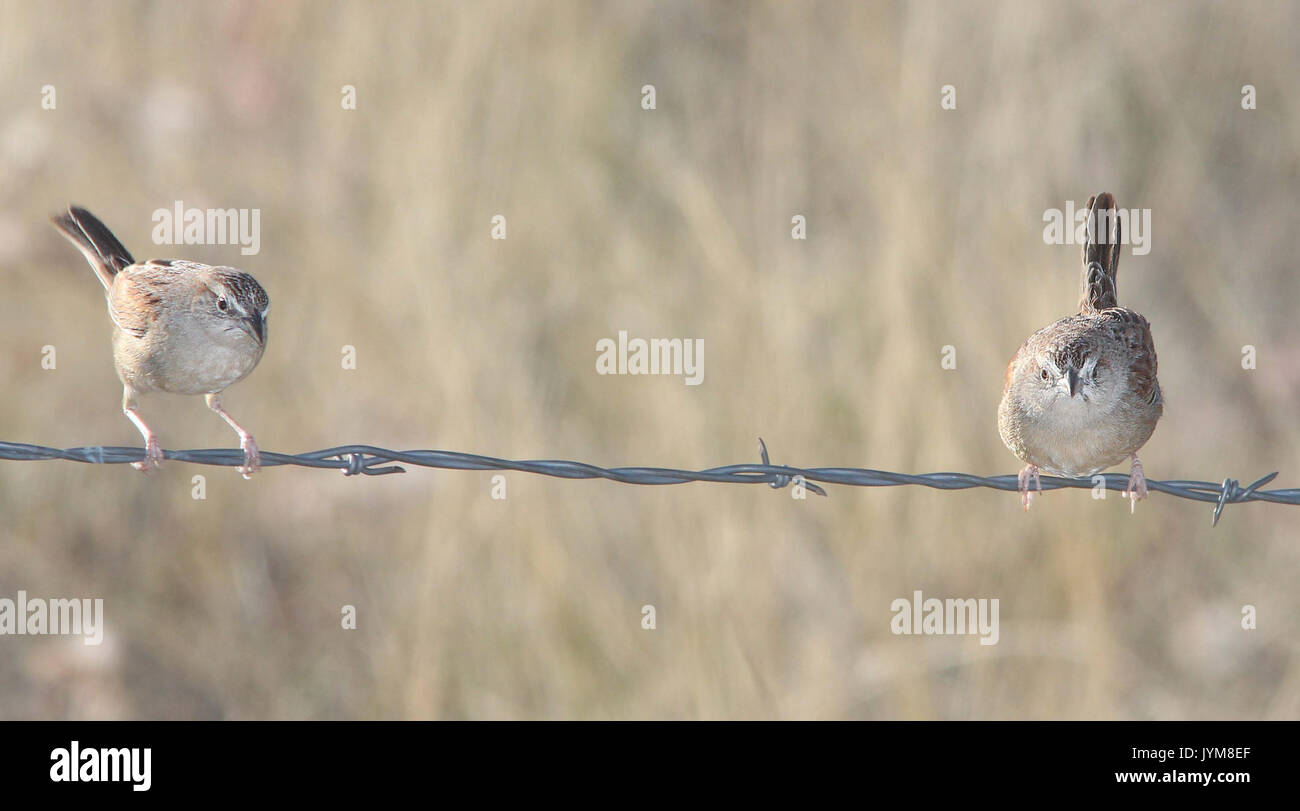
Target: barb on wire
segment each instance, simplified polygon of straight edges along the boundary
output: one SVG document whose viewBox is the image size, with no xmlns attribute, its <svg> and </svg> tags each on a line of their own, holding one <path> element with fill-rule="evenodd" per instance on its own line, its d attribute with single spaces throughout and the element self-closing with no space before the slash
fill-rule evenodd
<svg viewBox="0 0 1300 811">
<path fill-rule="evenodd" d="M 511 460 L 458 452 L 434 450 L 397 451 L 366 445 L 348 445 L 299 454 L 261 452 L 262 467 L 285 465 L 338 469 L 346 475 L 379 475 L 406 472 L 400 464 L 455 470 L 510 470 L 569 479 L 605 479 L 627 484 L 666 485 L 694 482 L 765 484 L 780 490 L 792 483 L 825 497 L 828 493 L 817 483 L 867 487 L 919 485 L 948 491 L 981 487 L 1017 492 L 1017 475 L 985 477 L 962 473 L 907 474 L 859 468 L 802 468 L 771 464 L 765 443 L 759 439 L 761 464 L 736 464 L 696 471 L 651 467 L 625 467 L 605 468 L 581 462 L 558 460 Z M 1236 479 L 1226 478 L 1220 483 L 1181 480 L 1161 481 L 1147 480 L 1148 489 L 1181 498 L 1215 504 L 1211 523 L 1216 526 L 1225 505 L 1253 501 L 1300 505 L 1300 489 L 1260 490 L 1278 475 L 1275 471 L 1242 488 Z M 143 460 L 144 448 L 92 446 L 63 449 L 0 441 L 0 460 L 33 461 L 58 459 L 97 464 L 122 464 Z M 244 453 L 238 449 L 164 450 L 165 459 L 236 468 L 244 463 Z M 1094 488 L 1094 480 L 1042 476 L 1041 489 Z M 1121 474 L 1101 474 L 1104 488 L 1123 493 L 1129 478 Z"/>
</svg>

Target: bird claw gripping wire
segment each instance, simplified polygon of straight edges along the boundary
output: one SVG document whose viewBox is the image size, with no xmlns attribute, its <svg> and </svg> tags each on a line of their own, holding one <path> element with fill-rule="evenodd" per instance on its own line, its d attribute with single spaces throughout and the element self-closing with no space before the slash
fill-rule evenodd
<svg viewBox="0 0 1300 811">
<path fill-rule="evenodd" d="M 773 479 L 768 485 L 774 489 L 781 489 L 787 486 L 792 480 L 790 475 L 782 473 L 772 473 Z M 796 474 L 800 484 L 806 489 L 824 497 L 828 495 L 825 490 L 818 485 L 809 481 L 800 474 Z M 767 467 L 771 467 L 768 451 L 763 440 L 759 438 L 760 453 L 762 464 Z"/>
</svg>

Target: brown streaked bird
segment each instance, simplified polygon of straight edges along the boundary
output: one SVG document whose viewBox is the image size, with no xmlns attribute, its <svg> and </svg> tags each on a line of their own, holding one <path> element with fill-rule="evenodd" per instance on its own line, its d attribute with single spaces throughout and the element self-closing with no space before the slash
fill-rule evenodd
<svg viewBox="0 0 1300 811">
<path fill-rule="evenodd" d="M 1031 504 L 1030 479 L 1040 491 L 1039 470 L 1068 477 L 1088 477 L 1131 457 L 1131 470 L 1126 492 L 1132 509 L 1148 493 L 1142 465 L 1136 454 L 1152 434 L 1163 411 L 1163 399 L 1157 377 L 1157 359 L 1149 324 L 1141 314 L 1118 305 L 1116 283 L 1121 231 L 1113 196 L 1105 192 L 1088 200 L 1087 234 L 1083 248 L 1083 282 L 1078 314 L 1063 318 L 1031 334 L 1008 365 L 998 416 L 1000 435 L 1007 447 L 1027 465 L 1019 474 L 1019 488 L 1025 509 Z"/>
<path fill-rule="evenodd" d="M 109 229 L 87 210 L 71 205 L 66 213 L 52 217 L 51 221 L 83 254 L 105 288 L 109 314 L 115 326 L 113 341 L 115 366 L 123 387 L 123 411 L 145 439 L 145 460 L 131 464 L 145 473 L 160 466 L 163 456 L 157 437 L 138 413 L 137 395 L 156 391 L 205 396 L 207 405 L 238 433 L 246 462 L 238 469 L 247 479 L 260 468 L 260 453 L 254 438 L 223 409 L 220 393 L 249 374 L 261 359 L 265 347 L 269 298 L 254 277 L 237 269 L 174 259 L 136 261 Z"/>
</svg>

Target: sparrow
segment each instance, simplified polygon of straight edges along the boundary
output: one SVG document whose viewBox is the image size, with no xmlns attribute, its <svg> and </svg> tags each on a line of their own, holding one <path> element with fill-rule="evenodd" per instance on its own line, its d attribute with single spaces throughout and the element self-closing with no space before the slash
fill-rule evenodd
<svg viewBox="0 0 1300 811">
<path fill-rule="evenodd" d="M 1136 311 L 1118 305 L 1116 284 L 1121 232 L 1113 195 L 1104 192 L 1088 200 L 1087 234 L 1083 246 L 1082 292 L 1077 314 L 1067 316 L 1033 333 L 1018 350 L 1007 368 L 998 416 L 999 433 L 1006 446 L 1026 464 L 1017 478 L 1023 506 L 1028 509 L 1032 499 L 1030 480 L 1040 492 L 1039 470 L 1066 477 L 1089 477 L 1128 458 L 1132 461 L 1126 492 L 1132 509 L 1148 492 L 1142 465 L 1136 453 L 1150 438 L 1163 412 L 1163 398 L 1157 378 L 1157 359 L 1149 322 Z"/>
<path fill-rule="evenodd" d="M 56 228 L 81 251 L 105 290 L 109 315 L 113 324 L 112 345 L 117 374 L 123 385 L 123 412 L 145 439 L 145 459 L 132 465 L 145 473 L 159 467 L 164 457 L 157 438 L 138 412 L 138 396 L 152 391 L 205 396 L 206 404 L 237 432 L 246 461 L 238 470 L 247 479 L 260 468 L 260 453 L 253 436 L 223 409 L 221 396 L 225 389 L 247 376 L 259 363 L 266 345 L 269 298 L 252 275 L 231 267 L 215 266 L 179 259 L 152 259 L 139 264 L 101 221 L 84 208 L 70 206 L 65 213 L 50 217 Z"/>
</svg>

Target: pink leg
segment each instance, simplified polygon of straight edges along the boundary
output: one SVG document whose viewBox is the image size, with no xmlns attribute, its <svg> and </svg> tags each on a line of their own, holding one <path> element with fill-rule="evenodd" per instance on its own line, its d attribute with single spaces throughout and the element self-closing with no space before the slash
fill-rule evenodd
<svg viewBox="0 0 1300 811">
<path fill-rule="evenodd" d="M 1137 456 L 1133 453 L 1129 481 L 1124 495 L 1130 499 L 1131 513 L 1135 512 L 1136 502 L 1147 497 L 1148 493 L 1143 467 Z"/>
<path fill-rule="evenodd" d="M 137 411 L 136 393 L 132 387 L 125 385 L 123 395 L 123 412 L 141 433 L 145 441 L 145 457 L 143 461 L 131 463 L 134 468 L 142 472 L 147 473 L 160 468 L 163 459 L 163 455 L 156 436 L 143 420 Z"/>
<path fill-rule="evenodd" d="M 217 413 L 230 426 L 236 431 L 240 438 L 241 449 L 245 452 L 245 464 L 238 469 L 245 479 L 250 479 L 251 475 L 260 469 L 260 453 L 257 445 L 252 435 L 236 422 L 222 407 L 219 393 L 204 395 L 210 409 Z"/>
<path fill-rule="evenodd" d="M 1028 464 L 1018 475 L 1019 490 L 1021 494 L 1022 501 L 1025 511 L 1028 511 L 1035 493 L 1031 492 L 1029 488 L 1029 483 L 1031 478 L 1034 483 L 1039 493 L 1041 493 L 1041 483 L 1039 479 L 1039 469 L 1036 465 Z"/>
</svg>

